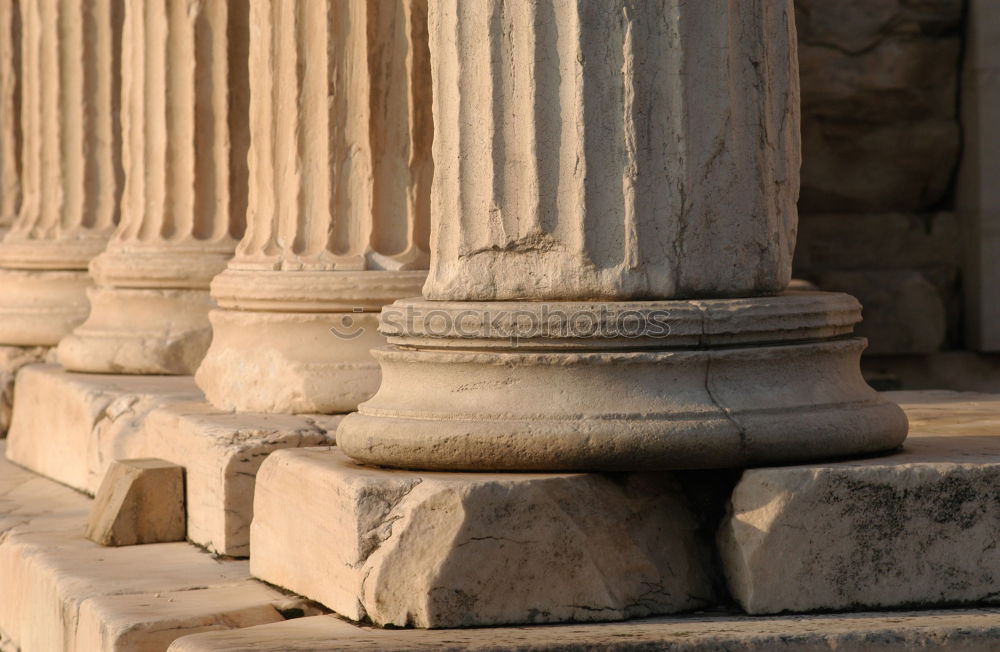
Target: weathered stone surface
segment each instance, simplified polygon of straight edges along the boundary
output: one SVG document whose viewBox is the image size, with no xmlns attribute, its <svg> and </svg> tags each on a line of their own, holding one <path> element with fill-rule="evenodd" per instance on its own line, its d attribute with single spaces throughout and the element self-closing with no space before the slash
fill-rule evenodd
<svg viewBox="0 0 1000 652">
<path fill-rule="evenodd" d="M 150 374 L 193 374 L 211 342 L 209 283 L 212 277 L 223 270 L 243 233 L 247 202 L 246 153 L 249 145 L 247 55 L 249 38 L 247 1 L 208 0 L 186 5 L 157 0 L 125 2 L 121 54 L 123 85 L 121 117 L 125 175 L 120 222 L 106 249 L 90 266 L 98 288 L 90 293 L 91 310 L 87 320 L 59 344 L 59 360 L 67 368 L 75 371 Z"/>
<path fill-rule="evenodd" d="M 262 466 L 259 476 L 251 535 L 253 575 L 314 599 L 353 620 L 368 619 L 382 626 L 453 627 L 524 623 L 613 620 L 689 610 L 709 603 L 713 598 L 707 549 L 696 533 L 695 522 L 675 480 L 670 475 L 635 475 L 612 477 L 593 474 L 450 474 L 381 470 L 357 465 L 334 448 L 275 452 Z"/>
<path fill-rule="evenodd" d="M 730 511 L 719 533 L 719 547 L 730 589 L 743 608 L 753 614 L 996 602 L 996 577 L 1000 576 L 1000 559 L 995 553 L 1000 525 L 1000 395 L 913 392 L 889 394 L 907 410 L 912 430 L 902 450 L 889 456 L 829 464 L 746 470 L 732 494 Z"/>
<path fill-rule="evenodd" d="M 351 411 L 376 391 L 380 373 L 368 350 L 383 343 L 374 326 L 379 309 L 393 300 L 419 294 L 429 259 L 429 198 L 433 167 L 431 148 L 432 130 L 426 0 L 367 2 L 253 0 L 250 4 L 250 29 L 255 38 L 248 61 L 251 96 L 247 229 L 228 268 L 212 282 L 212 294 L 221 309 L 212 313 L 213 341 L 195 377 L 210 403 L 224 410 L 284 413 L 334 413 Z"/>
<path fill-rule="evenodd" d="M 838 650 L 854 652 L 893 652 L 918 649 L 929 652 L 977 652 L 994 648 L 1000 634 L 999 609 L 978 609 L 957 611 L 868 613 L 859 614 L 760 618 L 716 614 L 657 618 L 623 623 L 453 630 L 382 630 L 358 627 L 333 616 L 320 616 L 226 632 L 219 632 L 185 637 L 174 642 L 168 652 L 279 652 L 324 650 L 382 652 L 413 652 L 427 650 L 443 652 L 648 652 L 652 650 L 678 652 L 701 652 L 733 649 L 742 652 L 811 652 L 817 650 Z"/>
<path fill-rule="evenodd" d="M 22 369 L 15 400 L 14 419 L 9 436 L 8 459 L 87 493 L 96 492 L 109 464 L 116 459 L 158 457 L 186 468 L 187 538 L 216 552 L 234 556 L 247 556 L 255 477 L 259 465 L 270 452 L 285 447 L 330 444 L 340 416 L 245 414 L 220 411 L 206 403 L 190 377 L 72 374 L 49 364 Z"/>
<path fill-rule="evenodd" d="M 44 361 L 49 354 L 50 349 L 46 347 L 30 347 L 0 346 L 0 437 L 4 437 L 10 425 L 11 413 L 13 405 L 16 373 L 25 365 Z"/>
<path fill-rule="evenodd" d="M 865 341 L 848 336 L 860 316 L 857 301 L 841 293 L 787 293 L 771 297 L 657 302 L 447 302 L 416 299 L 399 301 L 382 312 L 382 328 L 391 345 L 372 351 L 382 368 L 382 382 L 376 395 L 344 418 L 337 435 L 337 447 L 355 460 L 371 465 L 440 470 L 566 471 L 579 470 L 630 471 L 663 469 L 735 467 L 830 458 L 894 449 L 906 436 L 906 422 L 899 408 L 881 399 L 858 374 L 858 360 Z"/>
<path fill-rule="evenodd" d="M 1 0 L 0 5 L 0 238 L 16 218 L 21 203 L 21 177 L 22 173 L 21 146 L 20 96 L 21 58 L 21 20 L 19 3 L 14 0 Z"/>
<path fill-rule="evenodd" d="M 115 546 L 181 541 L 185 539 L 186 521 L 184 502 L 184 468 L 156 458 L 114 460 L 108 467 L 104 478 L 95 496 L 87 526 L 86 537 L 100 545 Z"/>
<path fill-rule="evenodd" d="M 922 210 L 936 205 L 947 192 L 957 160 L 960 133 L 956 113 L 963 7 L 961 0 L 926 2 L 910 0 L 883 0 L 831 2 L 824 0 L 796 0 L 802 96 L 803 160 L 800 212 Z"/>
<path fill-rule="evenodd" d="M 962 246 L 959 220 L 954 212 L 934 212 L 930 213 L 827 213 L 803 215 L 800 219 L 796 242 L 795 265 L 796 274 L 812 275 L 831 270 L 945 268 L 958 268 L 962 261 Z"/>
<path fill-rule="evenodd" d="M 856 330 L 857 335 L 868 338 L 867 354 L 930 353 L 940 350 L 944 344 L 947 331 L 947 312 L 937 288 L 921 273 L 915 270 L 870 270 L 866 271 L 836 271 L 824 272 L 817 277 L 817 284 L 825 290 L 849 293 L 857 297 L 863 306 L 875 306 L 872 310 L 865 311 L 863 320 Z"/>
<path fill-rule="evenodd" d="M 502 3 L 437 2 L 429 4 L 435 111 L 433 214 L 434 257 L 424 296 L 434 300 L 615 300 L 746 296 L 781 291 L 790 279 L 799 167 L 798 79 L 792 1 L 720 3 L 606 2 L 599 6 L 576 0 L 545 9 L 525 6 L 523 11 L 507 12 Z"/>
<path fill-rule="evenodd" d="M 81 652 L 104 650 L 165 650 L 172 640 L 186 634 L 283 621 L 283 613 L 313 615 L 318 611 L 311 604 L 289 597 L 248 577 L 247 561 L 220 560 L 186 543 L 169 543 L 106 549 L 82 537 L 91 500 L 66 487 L 0 460 L 0 586 L 5 587 L 0 598 L 0 626 L 12 649 Z"/>
<path fill-rule="evenodd" d="M 121 35 L 121 2 L 95 2 L 26 0 L 19 2 L 21 21 L 21 203 L 18 215 L 0 244 L 0 278 L 5 290 L 0 296 L 0 343 L 9 345 L 52 346 L 82 321 L 87 312 L 85 289 L 90 283 L 86 270 L 89 261 L 103 249 L 118 219 L 118 203 L 122 187 L 121 160 L 122 149 L 118 121 L 120 89 L 120 60 L 117 50 Z"/>
</svg>

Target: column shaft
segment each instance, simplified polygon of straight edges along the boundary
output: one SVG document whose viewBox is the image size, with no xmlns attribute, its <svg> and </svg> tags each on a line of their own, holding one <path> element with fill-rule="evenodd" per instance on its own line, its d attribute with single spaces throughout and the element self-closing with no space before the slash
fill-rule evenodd
<svg viewBox="0 0 1000 652">
<path fill-rule="evenodd" d="M 87 312 L 85 289 L 90 282 L 85 270 L 90 260 L 103 249 L 118 219 L 123 174 L 120 158 L 120 46 L 123 0 L 21 0 L 22 196 L 19 214 L 0 245 L 0 274 L 7 290 L 0 302 L 0 343 L 52 345 L 83 320 Z"/>
<path fill-rule="evenodd" d="M 758 295 L 782 291 L 789 281 L 796 220 L 799 158 L 798 87 L 793 16 L 784 2 L 765 0 L 688 2 L 611 0 L 507 3 L 501 0 L 443 1 L 433 11 L 435 110 L 443 125 L 434 142 L 436 160 L 434 258 L 426 290 L 427 298 L 452 300 L 681 298 Z"/>
<path fill-rule="evenodd" d="M 20 43 L 21 37 L 19 0 L 0 0 L 0 235 L 7 230 L 16 218 L 21 199 L 21 165 L 20 82 L 21 70 Z"/>
<path fill-rule="evenodd" d="M 214 340 L 196 379 L 212 403 L 226 409 L 286 412 L 334 412 L 352 409 L 378 387 L 378 369 L 367 350 L 383 342 L 376 332 L 376 311 L 399 297 L 418 294 L 427 269 L 431 164 L 430 72 L 426 28 L 426 0 L 336 1 L 251 0 L 250 106 L 249 201 L 246 233 L 226 271 L 213 281 L 212 291 L 221 309 L 213 313 Z"/>
<path fill-rule="evenodd" d="M 243 233 L 246 213 L 249 85 L 247 65 L 249 34 L 247 0 L 207 0 L 196 4 L 185 0 L 151 0 L 127 4 L 123 42 L 123 125 L 125 181 L 121 221 L 107 247 L 90 265 L 98 287 L 90 293 L 92 314 L 60 347 L 60 361 L 68 368 L 80 371 L 142 373 L 194 373 L 211 340 L 209 283 L 225 266 Z"/>
</svg>

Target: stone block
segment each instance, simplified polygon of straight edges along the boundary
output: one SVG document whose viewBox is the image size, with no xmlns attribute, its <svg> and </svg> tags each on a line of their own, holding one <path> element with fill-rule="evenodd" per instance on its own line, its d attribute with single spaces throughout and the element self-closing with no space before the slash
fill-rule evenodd
<svg viewBox="0 0 1000 652">
<path fill-rule="evenodd" d="M 145 459 L 115 460 L 110 464 L 93 502 L 86 533 L 88 539 L 105 546 L 116 546 L 181 541 L 185 539 L 186 525 L 184 501 L 184 467 L 154 458 Z"/>
<path fill-rule="evenodd" d="M 351 624 L 331 615 L 183 637 L 172 643 L 168 652 L 277 652 L 331 650 L 342 652 L 413 652 L 417 651 L 478 652 L 648 652 L 655 650 L 675 652 L 737 651 L 742 652 L 812 652 L 816 650 L 836 650 L 844 652 L 898 652 L 902 650 L 920 650 L 924 652 L 976 652 L 995 649 L 1000 633 L 999 609 L 977 609 L 952 611 L 837 614 L 760 618 L 718 613 L 646 619 L 632 622 L 536 627 L 447 630 L 380 630 Z"/>
<path fill-rule="evenodd" d="M 921 273 L 914 270 L 872 270 L 868 271 L 829 271 L 818 276 L 817 283 L 822 290 L 844 292 L 856 297 L 865 308 L 863 320 L 854 333 L 868 339 L 866 354 L 934 353 L 942 348 L 947 332 L 947 312 L 938 289 Z"/>
<path fill-rule="evenodd" d="M 802 183 L 799 205 L 800 212 L 925 210 L 940 202 L 947 194 L 958 157 L 960 134 L 956 112 L 964 9 L 962 0 L 936 0 L 932 2 L 912 2 L 908 0 L 796 0 L 802 99 L 803 152 Z"/>
<path fill-rule="evenodd" d="M 14 397 L 15 377 L 20 368 L 28 364 L 40 362 L 46 358 L 50 349 L 49 347 L 0 346 L 0 437 L 4 437 L 10 425 Z"/>
<path fill-rule="evenodd" d="M 900 452 L 882 457 L 823 464 L 746 470 L 735 487 L 719 536 L 719 548 L 730 590 L 743 608 L 751 614 L 996 603 L 1000 561 L 995 549 L 1000 538 L 1000 396 L 943 392 L 889 393 L 908 412 L 911 433 Z"/>
<path fill-rule="evenodd" d="M 0 615 L 0 627 L 9 646 L 0 649 L 49 650 L 67 652 L 165 650 L 172 640 L 186 634 L 277 622 L 289 615 L 320 613 L 311 605 L 250 579 L 247 561 L 218 559 L 187 543 L 169 543 L 113 548 L 104 548 L 82 537 L 91 501 L 86 496 L 0 459 Z"/>
<path fill-rule="evenodd" d="M 260 469 L 251 535 L 253 575 L 315 600 L 349 618 L 388 626 L 457 627 L 573 621 L 604 621 L 691 610 L 710 603 L 713 598 L 708 545 L 699 538 L 695 521 L 673 476 L 669 474 L 547 474 L 439 473 L 387 470 L 358 466 L 334 448 L 278 451 Z"/>
<path fill-rule="evenodd" d="M 186 468 L 187 538 L 221 555 L 240 556 L 249 555 L 249 527 L 252 517 L 255 476 L 262 459 L 278 448 L 331 444 L 340 416 L 230 413 L 211 407 L 189 377 L 100 375 L 71 373 L 51 365 L 25 367 L 20 376 L 7 452 L 9 460 L 89 494 L 96 492 L 110 463 L 117 459 L 156 457 Z"/>
</svg>

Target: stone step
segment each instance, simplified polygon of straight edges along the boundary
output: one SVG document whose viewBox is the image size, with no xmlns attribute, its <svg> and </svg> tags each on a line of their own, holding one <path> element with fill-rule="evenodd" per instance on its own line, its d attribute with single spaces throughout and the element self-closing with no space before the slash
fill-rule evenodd
<svg viewBox="0 0 1000 652">
<path fill-rule="evenodd" d="M 235 630 L 184 636 L 173 643 L 168 652 L 282 652 L 330 650 L 367 652 L 464 651 L 497 652 L 649 652 L 656 649 L 683 652 L 729 651 L 736 652 L 811 652 L 817 650 L 838 650 L 844 652 L 899 652 L 917 649 L 924 651 L 977 652 L 996 649 L 1000 640 L 1000 608 L 945 611 L 923 611 L 756 618 L 729 614 L 704 614 L 646 619 L 617 623 L 450 630 L 389 630 L 359 627 L 334 616 L 317 616 Z"/>
<path fill-rule="evenodd" d="M 887 394 L 904 408 L 910 420 L 910 434 L 901 451 L 891 455 L 832 463 L 745 470 L 731 497 L 719 536 L 719 548 L 732 594 L 749 614 L 1000 603 L 1000 395 L 930 391 Z"/>
<path fill-rule="evenodd" d="M 312 605 L 250 578 L 247 561 L 217 558 L 189 543 L 172 543 L 106 548 L 84 539 L 84 528 L 92 500 L 79 493 L 0 459 L 0 617 L 0 630 L 4 634 L 0 650 L 98 652 L 104 650 L 165 650 L 174 639 L 188 634 L 283 621 L 285 616 L 320 613 Z"/>
<path fill-rule="evenodd" d="M 695 471 L 676 474 L 485 474 L 396 471 L 359 466 L 334 449 L 297 449 L 277 452 L 261 467 L 252 533 L 252 574 L 317 601 L 342 615 L 383 625 L 433 627 L 600 621 L 669 614 L 722 602 L 711 580 L 724 575 L 730 593 L 748 614 L 994 604 L 1000 602 L 1000 395 L 917 392 L 892 395 L 909 412 L 912 433 L 901 450 L 888 455 L 849 461 L 745 470 L 731 492 L 705 493 L 713 474 Z M 718 530 L 713 522 L 707 537 L 697 530 L 709 513 L 725 514 Z M 641 486 L 642 504 L 628 493 L 631 485 Z M 722 564 L 712 562 L 713 540 Z"/>
<path fill-rule="evenodd" d="M 341 415 L 297 415 L 234 413 L 217 410 L 207 403 L 191 377 L 85 374 L 68 372 L 55 365 L 28 365 L 18 373 L 13 420 L 7 446 L 7 459 L 59 482 L 93 495 L 97 490 L 111 461 L 118 459 L 156 457 L 186 468 L 187 537 L 213 552 L 230 556 L 248 556 L 255 476 L 260 463 L 270 452 L 282 448 L 331 443 Z"/>
</svg>

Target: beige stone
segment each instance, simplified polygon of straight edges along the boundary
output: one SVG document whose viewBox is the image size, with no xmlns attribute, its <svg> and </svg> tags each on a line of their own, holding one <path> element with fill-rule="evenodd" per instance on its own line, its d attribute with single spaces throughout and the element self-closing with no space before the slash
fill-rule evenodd
<svg viewBox="0 0 1000 652">
<path fill-rule="evenodd" d="M 742 652 L 803 652 L 829 649 L 856 652 L 893 652 L 912 649 L 946 652 L 978 652 L 993 648 L 1000 633 L 997 608 L 925 612 L 921 611 L 756 618 L 718 613 L 656 618 L 622 623 L 452 630 L 383 630 L 357 626 L 333 616 L 320 616 L 232 631 L 187 636 L 172 643 L 169 652 L 281 652 L 325 650 L 383 652 L 411 652 L 429 650 L 456 652 L 647 652 L 651 650 L 669 650 L 673 652 L 703 652 L 707 650 L 738 650 Z"/>
<path fill-rule="evenodd" d="M 165 650 L 173 640 L 186 634 L 277 622 L 287 615 L 319 613 L 312 605 L 250 579 L 246 562 L 218 559 L 186 543 L 169 543 L 106 549 L 82 537 L 91 500 L 72 490 L 0 459 L 0 584 L 5 588 L 0 603 L 0 626 L 8 649 L 89 652 L 101 650 Z"/>
<path fill-rule="evenodd" d="M 866 386 L 857 369 L 863 341 L 848 337 L 859 316 L 855 301 L 841 295 L 782 293 L 790 283 L 798 184 L 798 82 L 792 2 L 593 3 L 575 0 L 548 8 L 529 4 L 515 11 L 500 2 L 464 3 L 453 0 L 429 5 L 435 117 L 432 264 L 421 301 L 400 301 L 382 312 L 381 327 L 391 346 L 374 350 L 383 374 L 378 393 L 343 420 L 337 446 L 363 464 L 442 470 L 628 470 L 743 466 L 868 453 L 894 448 L 906 437 L 905 417 Z"/>
<path fill-rule="evenodd" d="M 159 459 L 146 458 L 114 461 L 109 465 L 104 478 L 95 496 L 86 530 L 87 538 L 103 546 L 118 546 L 181 541 L 185 540 L 186 520 L 184 501 L 184 468 Z"/>
<path fill-rule="evenodd" d="M 88 493 L 96 493 L 110 463 L 117 459 L 157 457 L 186 468 L 187 537 L 212 551 L 231 556 L 249 555 L 249 527 L 252 519 L 255 478 L 259 466 L 266 456 L 278 448 L 330 444 L 341 416 L 244 414 L 221 411 L 206 403 L 189 377 L 74 374 L 49 365 L 25 367 L 19 379 L 6 456 L 16 463 Z"/>
<path fill-rule="evenodd" d="M 0 5 L 0 237 L 6 231 L 16 218 L 20 206 L 21 196 L 21 128 L 20 124 L 21 28 L 20 6 L 18 0 L 1 0 Z"/>
<path fill-rule="evenodd" d="M 906 436 L 906 420 L 899 408 L 880 398 L 861 378 L 857 363 L 865 342 L 849 336 L 861 307 L 848 295 L 792 292 L 769 298 L 686 301 L 600 303 L 456 302 L 400 301 L 382 313 L 382 329 L 392 345 L 374 351 L 384 375 L 378 393 L 342 421 L 336 440 L 342 451 L 365 464 L 444 470 L 619 470 L 726 467 L 818 459 L 896 448 Z"/>
<path fill-rule="evenodd" d="M 124 3 L 122 124 L 125 179 L 121 221 L 106 249 L 90 266 L 98 287 L 90 293 L 90 317 L 59 345 L 59 361 L 70 370 L 112 373 L 193 374 L 211 342 L 209 282 L 223 270 L 244 230 L 247 201 L 246 155 L 249 143 L 247 58 L 249 37 L 247 0 L 209 0 L 188 5 L 160 0 Z"/>
<path fill-rule="evenodd" d="M 730 588 L 742 607 L 751 614 L 902 607 L 995 602 L 1000 563 L 994 551 L 1000 532 L 1000 508 L 995 498 L 1000 476 L 1000 396 L 946 392 L 893 394 L 910 416 L 911 434 L 902 451 L 889 456 L 828 464 L 745 470 L 733 493 L 729 513 L 720 531 L 719 546 Z"/>
<path fill-rule="evenodd" d="M 5 346 L 0 345 L 0 433 L 0 437 L 5 436 L 10 424 L 14 398 L 15 380 L 17 372 L 25 365 L 43 361 L 49 355 L 50 349 L 46 347 L 27 347 Z"/>
<path fill-rule="evenodd" d="M 0 277 L 6 290 L 0 297 L 0 343 L 11 345 L 53 345 L 86 317 L 87 309 L 85 290 L 90 283 L 85 271 L 90 260 L 102 250 L 118 219 L 118 203 L 121 192 L 121 140 L 117 123 L 120 77 L 115 50 L 121 35 L 120 0 L 105 0 L 83 3 L 73 0 L 25 0 L 21 2 L 22 196 L 18 216 L 0 245 Z"/>
<path fill-rule="evenodd" d="M 781 291 L 790 280 L 799 168 L 798 76 L 792 2 L 608 2 L 598 6 L 582 0 L 508 11 L 502 2 L 431 2 L 431 31 L 436 133 L 434 141 L 433 244 L 435 255 L 423 296 L 437 300 L 618 300 L 746 296 Z"/>
<path fill-rule="evenodd" d="M 356 465 L 334 448 L 275 452 L 263 465 L 259 474 L 251 536 L 251 570 L 254 576 L 309 597 L 354 620 L 366 619 L 381 626 L 456 627 L 525 623 L 613 620 L 694 609 L 713 601 L 710 558 L 677 482 L 670 476 L 640 474 L 614 478 L 593 474 L 447 474 L 380 470 Z"/>
<path fill-rule="evenodd" d="M 351 411 L 378 388 L 378 367 L 367 351 L 383 342 L 375 331 L 375 312 L 397 298 L 419 294 L 427 269 L 432 132 L 425 0 L 380 3 L 315 0 L 310 2 L 253 0 L 250 19 L 254 42 L 249 58 L 251 92 L 247 231 L 226 271 L 213 281 L 212 293 L 221 308 L 212 315 L 213 340 L 196 380 L 210 402 L 221 409 L 293 413 Z"/>
</svg>

